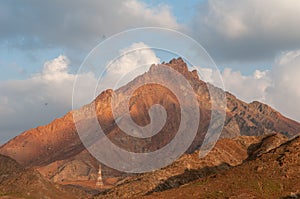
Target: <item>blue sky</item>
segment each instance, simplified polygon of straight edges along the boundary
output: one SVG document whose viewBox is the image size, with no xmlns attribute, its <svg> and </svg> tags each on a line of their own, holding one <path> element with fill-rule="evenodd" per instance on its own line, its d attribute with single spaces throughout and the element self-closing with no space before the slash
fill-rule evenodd
<svg viewBox="0 0 300 199">
<path fill-rule="evenodd" d="M 193 18 L 197 11 L 197 7 L 199 3 L 203 3 L 205 1 L 203 0 L 191 0 L 187 1 L 175 0 L 171 1 L 173 0 L 144 0 L 144 2 L 151 6 L 156 6 L 162 4 L 168 5 L 171 9 L 171 11 L 175 16 L 178 22 L 181 23 L 189 23 L 189 21 Z"/>
<path fill-rule="evenodd" d="M 298 88 L 300 71 L 300 2 L 296 0 L 272 0 L 260 1 L 246 0 L 242 1 L 234 0 L 191 0 L 187 1 L 171 0 L 114 0 L 110 1 L 98 0 L 76 0 L 72 1 L 62 0 L 43 2 L 36 0 L 24 1 L 12 0 L 0 2 L 0 102 L 0 143 L 4 142 L 23 131 L 36 126 L 46 124 L 55 118 L 63 115 L 72 108 L 72 86 L 77 72 L 84 59 L 93 48 L 101 42 L 120 32 L 135 28 L 153 26 L 172 29 L 186 34 L 202 45 L 219 67 L 226 89 L 247 102 L 258 100 L 270 105 L 291 118 L 300 121 L 300 109 L 295 106 L 300 100 L 300 92 Z M 158 52 L 155 57 L 151 51 L 145 54 L 136 54 L 144 59 L 138 62 L 128 58 L 124 59 L 128 63 L 136 64 L 151 60 L 169 61 L 172 55 Z M 213 83 L 216 71 L 204 67 L 202 71 Z M 130 48 L 131 44 L 125 43 L 119 50 Z M 83 75 L 82 78 L 93 79 L 93 77 Z M 20 121 L 17 125 L 14 120 Z M 178 41 L 169 39 L 174 43 Z M 290 101 L 286 103 L 287 96 Z M 45 108 L 44 103 L 49 103 Z"/>
</svg>

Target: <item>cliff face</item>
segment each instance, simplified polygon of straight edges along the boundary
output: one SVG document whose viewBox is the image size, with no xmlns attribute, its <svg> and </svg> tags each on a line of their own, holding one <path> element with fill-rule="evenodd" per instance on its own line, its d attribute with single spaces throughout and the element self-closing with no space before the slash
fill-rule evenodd
<svg viewBox="0 0 300 199">
<path fill-rule="evenodd" d="M 175 136 L 180 123 L 180 106 L 189 106 L 189 104 L 179 104 L 178 99 L 170 90 L 163 86 L 156 84 L 145 85 L 132 92 L 132 89 L 137 85 L 154 78 L 159 78 L 156 72 L 161 65 L 153 65 L 148 72 L 136 78 L 131 82 L 115 91 L 111 90 L 104 91 L 95 99 L 94 104 L 87 105 L 81 109 L 82 116 L 86 121 L 85 114 L 85 109 L 95 105 L 98 120 L 110 140 L 117 145 L 129 151 L 139 152 L 152 151 L 156 150 L 166 145 Z M 77 133 L 73 119 L 73 110 L 61 118 L 55 120 L 46 126 L 42 126 L 26 131 L 10 141 L 0 148 L 0 153 L 12 157 L 25 167 L 32 167 L 39 168 L 42 173 L 53 180 L 60 181 L 71 177 L 67 174 L 71 169 L 74 174 L 73 178 L 90 179 L 95 179 L 96 171 L 99 163 L 91 156 L 81 155 L 79 154 L 88 154 Z M 227 106 L 225 124 L 221 137 L 224 138 L 230 138 L 242 135 L 262 135 L 277 132 L 292 137 L 300 131 L 300 124 L 283 116 L 279 113 L 268 106 L 259 102 L 255 102 L 248 104 L 239 100 L 234 96 L 226 92 Z M 117 126 L 112 113 L 111 106 L 111 100 L 113 95 L 117 95 L 121 109 L 124 102 L 124 96 L 129 93 L 133 93 L 129 102 L 130 114 L 134 122 L 142 126 L 150 123 L 150 117 L 148 113 L 149 108 L 155 104 L 160 104 L 166 109 L 167 115 L 167 121 L 160 132 L 156 135 L 150 138 L 140 139 L 135 138 L 126 134 Z M 194 141 L 187 152 L 191 153 L 198 149 L 202 142 L 209 124 L 211 115 L 211 101 L 208 89 L 207 84 L 200 79 L 195 71 L 189 71 L 187 66 L 181 58 L 170 60 L 166 65 L 176 70 L 184 76 L 189 82 L 196 94 L 196 98 L 199 104 L 200 116 L 198 132 Z M 117 175 L 117 172 L 111 170 L 107 175 Z M 66 173 L 61 172 L 61 168 L 67 166 Z M 217 93 L 221 90 L 210 85 Z M 167 78 L 164 74 L 160 74 L 162 77 Z M 172 82 L 177 86 L 181 86 L 176 84 L 178 82 Z"/>
</svg>

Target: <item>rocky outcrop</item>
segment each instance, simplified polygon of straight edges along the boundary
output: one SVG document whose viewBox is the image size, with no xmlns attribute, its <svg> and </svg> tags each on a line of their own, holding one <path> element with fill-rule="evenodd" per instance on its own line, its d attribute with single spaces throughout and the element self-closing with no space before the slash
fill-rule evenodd
<svg viewBox="0 0 300 199">
<path fill-rule="evenodd" d="M 248 160 L 253 159 L 255 159 L 263 154 L 268 152 L 275 148 L 279 147 L 282 144 L 288 141 L 288 138 L 285 136 L 281 134 L 277 133 L 273 134 L 271 134 L 264 137 L 261 143 L 251 145 L 248 150 L 249 156 Z"/>
<path fill-rule="evenodd" d="M 297 198 L 300 192 L 300 185 L 299 181 L 300 173 L 300 137 L 295 138 L 280 145 L 280 146 L 261 154 L 254 159 L 247 161 L 240 165 L 214 175 L 194 181 L 184 186 L 159 193 L 158 192 L 148 196 L 145 198 L 229 198 Z M 261 144 L 262 147 L 269 144 L 272 139 L 278 140 L 278 138 L 267 137 Z M 275 141 L 276 146 L 277 141 Z"/>
</svg>

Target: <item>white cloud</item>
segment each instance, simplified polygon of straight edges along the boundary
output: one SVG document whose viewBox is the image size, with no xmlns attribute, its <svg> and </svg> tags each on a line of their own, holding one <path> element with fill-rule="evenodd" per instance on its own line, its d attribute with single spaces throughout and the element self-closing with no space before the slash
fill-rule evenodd
<svg viewBox="0 0 300 199">
<path fill-rule="evenodd" d="M 282 50 L 292 50 L 300 47 L 300 1 L 296 0 L 266 0 L 262 1 L 258 0 L 226 0 L 208 0 L 205 2 L 200 3 L 200 8 L 194 20 L 192 28 L 195 36 L 208 50 L 212 55 L 220 61 L 248 61 L 271 60 Z"/>
<path fill-rule="evenodd" d="M 285 114 L 300 121 L 300 105 L 299 107 L 300 99 L 300 87 L 299 89 L 300 81 L 300 50 L 295 50 L 297 51 L 292 51 L 284 53 L 280 56 L 273 66 L 272 75 L 273 84 L 269 87 L 267 92 L 268 96 L 268 102 L 279 109 Z"/>
<path fill-rule="evenodd" d="M 69 74 L 68 73 L 68 67 L 70 62 L 68 58 L 65 56 L 61 55 L 56 58 L 50 61 L 48 61 L 44 64 L 44 68 L 41 74 L 36 75 L 35 77 L 38 78 L 44 79 L 48 81 L 58 81 L 67 79 L 73 77 Z"/>
<path fill-rule="evenodd" d="M 272 82 L 269 71 L 262 71 L 256 70 L 252 75 L 246 76 L 242 75 L 240 71 L 234 71 L 229 68 L 225 68 L 221 74 L 223 81 L 225 90 L 230 92 L 235 95 L 242 100 L 248 102 L 252 101 L 257 100 L 265 102 L 266 98 L 266 91 Z M 217 77 L 220 74 L 210 69 L 206 68 L 202 68 L 200 71 L 205 80 L 217 86 L 222 88 L 222 85 L 218 85 L 218 82 L 214 81 Z"/>
<path fill-rule="evenodd" d="M 134 43 L 128 47 L 120 50 L 119 52 L 120 56 L 118 59 L 111 61 L 107 64 L 107 70 L 105 76 L 102 77 L 102 84 L 98 86 L 98 90 L 103 90 L 107 88 L 117 88 L 127 83 L 135 77 L 147 71 L 152 64 L 156 64 L 160 63 L 160 59 L 156 56 L 155 52 L 142 42 Z"/>
<path fill-rule="evenodd" d="M 251 75 L 243 75 L 238 71 L 232 71 L 232 69 L 227 68 L 221 73 L 224 83 L 226 89 L 239 98 L 247 102 L 250 102 L 256 100 L 266 103 L 277 109 L 281 113 L 298 121 L 300 121 L 300 106 L 298 106 L 300 99 L 300 91 L 299 87 L 300 83 L 300 49 L 295 51 L 288 51 L 279 56 L 274 63 L 271 70 L 261 71 L 257 70 Z M 214 76 L 217 75 L 216 71 L 212 71 L 211 69 L 202 69 L 201 72 L 208 81 L 214 84 Z"/>
<path fill-rule="evenodd" d="M 238 95 L 239 98 L 245 101 L 252 101 L 254 100 L 265 101 L 266 96 L 265 95 L 266 90 L 270 84 L 271 83 L 271 79 L 268 75 L 268 71 L 263 71 L 263 72 L 256 70 L 253 75 L 247 76 L 243 76 L 240 72 L 234 71 L 230 69 L 225 69 L 223 73 L 222 74 L 224 82 L 225 88 L 235 94 L 239 94 Z"/>
<path fill-rule="evenodd" d="M 177 29 L 181 28 L 180 27 L 180 26 L 176 21 L 175 17 L 172 14 L 168 5 L 162 4 L 158 5 L 157 7 L 151 8 L 146 4 L 140 1 L 132 0 L 128 0 L 130 1 L 124 1 L 123 0 L 125 9 L 124 13 L 129 14 L 142 20 L 149 23 L 149 25 L 156 26 L 167 27 Z"/>
<path fill-rule="evenodd" d="M 125 74 L 139 67 L 147 65 L 147 67 L 149 67 L 149 63 L 152 64 L 156 64 L 160 62 L 159 57 L 158 59 L 154 51 L 150 49 L 147 45 L 142 42 L 138 42 L 140 43 L 135 43 L 130 46 L 130 47 L 122 49 L 119 53 L 120 53 L 121 57 L 115 61 L 109 63 L 109 67 L 107 70 L 110 74 L 114 75 L 121 74 Z"/>
</svg>

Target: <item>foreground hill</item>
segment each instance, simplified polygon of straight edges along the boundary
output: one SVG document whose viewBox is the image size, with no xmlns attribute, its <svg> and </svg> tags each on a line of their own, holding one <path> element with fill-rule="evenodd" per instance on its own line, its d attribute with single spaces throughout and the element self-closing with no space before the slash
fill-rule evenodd
<svg viewBox="0 0 300 199">
<path fill-rule="evenodd" d="M 205 178 L 200 179 L 184 186 L 159 193 L 154 193 L 145 198 L 299 198 L 300 196 L 300 145 L 300 137 L 296 137 L 296 138 L 285 143 L 280 146 L 265 153 L 256 154 L 256 157 L 240 165 Z"/>
<path fill-rule="evenodd" d="M 25 169 L 19 164 L 14 160 L 8 157 L 0 155 L 0 198 L 63 198 L 67 199 L 80 198 L 86 198 L 89 196 L 82 191 L 69 187 L 64 187 L 60 185 L 56 185 L 43 178 L 38 172 L 32 169 Z"/>
<path fill-rule="evenodd" d="M 73 117 L 74 110 L 68 113 L 63 117 L 55 120 L 46 126 L 41 126 L 24 132 L 7 143 L 0 147 L 0 153 L 13 158 L 24 167 L 29 167 L 38 169 L 44 176 L 53 181 L 66 184 L 68 181 L 73 182 L 77 180 L 95 180 L 97 175 L 97 170 L 99 162 L 92 157 L 85 148 L 79 138 L 74 124 Z M 89 104 L 77 111 L 82 114 L 83 118 L 87 110 L 95 105 L 98 120 L 110 140 L 117 145 L 129 151 L 138 152 L 153 151 L 164 146 L 173 138 L 180 123 L 180 106 L 177 99 L 171 91 L 159 85 L 146 85 L 134 91 L 129 105 L 131 116 L 136 123 L 143 126 L 150 122 L 148 111 L 153 104 L 160 104 L 165 107 L 168 114 L 167 122 L 163 129 L 156 135 L 150 138 L 140 140 L 129 136 L 118 128 L 112 114 L 111 105 L 112 95 L 116 93 L 120 102 L 124 101 L 123 96 L 128 93 L 131 93 L 135 85 L 153 79 L 162 77 L 170 78 L 163 74 L 153 75 L 162 65 L 152 65 L 149 71 L 138 77 L 126 85 L 120 88 L 115 91 L 109 90 L 102 92 L 94 101 L 95 104 Z M 238 99 L 230 93 L 226 93 L 227 104 L 225 125 L 221 137 L 224 138 L 231 138 L 243 135 L 249 135 L 253 136 L 270 134 L 275 132 L 283 134 L 289 137 L 294 137 L 300 130 L 300 124 L 285 117 L 267 105 L 258 102 L 246 103 Z M 182 74 L 189 82 L 196 94 L 201 116 L 200 118 L 198 131 L 195 139 L 187 153 L 193 153 L 201 145 L 210 121 L 211 111 L 211 102 L 206 83 L 199 79 L 196 71 L 189 71 L 185 62 L 180 58 L 169 61 L 166 65 Z M 120 176 L 121 174 L 111 169 L 107 168 L 106 177 Z M 208 85 L 217 92 L 221 93 L 221 89 Z M 173 82 L 177 87 L 176 82 Z"/>
<path fill-rule="evenodd" d="M 113 188 L 97 196 L 96 198 L 139 198 L 143 196 L 175 188 L 188 183 L 192 181 L 230 169 L 235 166 L 240 165 L 248 159 L 254 158 L 259 154 L 263 154 L 287 141 L 285 136 L 278 134 L 274 134 L 263 137 L 259 136 L 240 136 L 233 139 L 227 139 L 227 138 L 219 140 L 213 149 L 203 158 L 199 159 L 199 150 L 191 154 L 186 154 L 172 164 L 165 168 L 153 172 L 142 174 L 137 176 L 129 177 L 120 182 Z"/>
</svg>

